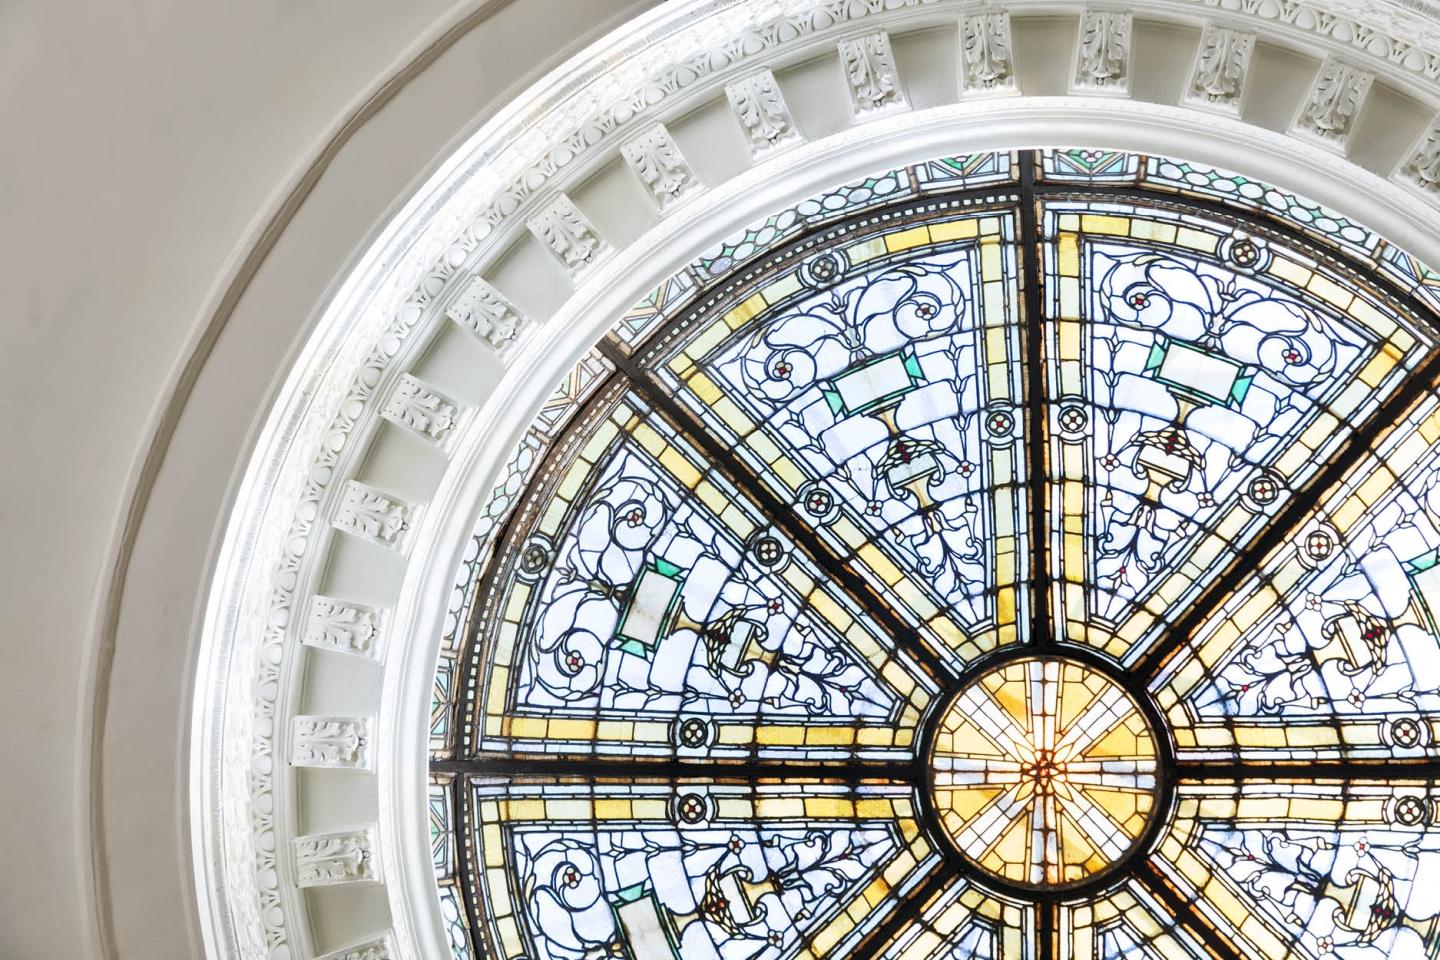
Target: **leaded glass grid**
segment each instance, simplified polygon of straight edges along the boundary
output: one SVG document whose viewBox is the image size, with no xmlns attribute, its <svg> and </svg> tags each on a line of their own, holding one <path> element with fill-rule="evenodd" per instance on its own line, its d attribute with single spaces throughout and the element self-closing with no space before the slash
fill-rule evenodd
<svg viewBox="0 0 1440 960">
<path fill-rule="evenodd" d="M 1386 240 L 1298 195 L 1203 165 L 1110 151 L 1056 150 L 947 157 L 862 179 L 767 218 L 657 285 L 567 377 L 511 459 L 456 579 L 432 716 L 431 842 L 455 955 L 529 960 L 875 958 L 1420 958 L 1440 954 L 1440 754 L 1440 365 L 1435 272 Z"/>
</svg>

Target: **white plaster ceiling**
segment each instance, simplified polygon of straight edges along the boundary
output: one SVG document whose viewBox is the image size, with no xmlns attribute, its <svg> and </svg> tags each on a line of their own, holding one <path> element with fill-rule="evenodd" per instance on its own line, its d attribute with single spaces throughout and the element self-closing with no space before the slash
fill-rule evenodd
<svg viewBox="0 0 1440 960">
<path fill-rule="evenodd" d="M 100 957 L 100 929 L 111 927 L 117 956 L 160 959 L 197 956 L 183 801 L 187 680 L 202 571 L 223 496 L 271 382 L 343 262 L 453 140 L 493 110 L 511 87 L 620 13 L 649 5 L 645 0 L 523 0 L 519 3 L 436 0 L 208 3 L 9 0 L 0 12 L 0 389 L 3 498 L 0 592 L 6 667 L 0 674 L 0 755 L 4 762 L 0 825 L 7 866 L 0 874 L 0 957 Z M 284 199 L 353 112 L 403 65 L 466 18 L 482 19 L 339 151 L 235 312 L 179 429 L 196 444 L 159 469 L 158 509 L 132 525 L 135 562 L 124 605 L 110 606 L 109 574 L 157 416 L 238 267 Z M 95 786 L 105 810 L 100 889 L 91 870 L 91 731 L 103 621 L 119 613 L 112 689 L 108 691 L 107 762 Z M 97 895 L 109 888 L 114 903 L 98 914 Z"/>
<path fill-rule="evenodd" d="M 0 239 L 0 401 L 5 483 L 3 601 L 8 656 L 0 685 L 5 770 L 4 843 L 9 867 L 0 881 L 0 957 L 200 956 L 187 835 L 187 731 L 194 642 L 222 516 L 269 400 L 331 292 L 387 218 L 467 133 L 562 56 L 652 0 L 523 0 L 459 3 L 313 2 L 90 4 L 13 0 L 0 11 L 0 206 L 7 228 Z M 1401 65 L 1368 112 L 1353 158 L 1382 177 L 1435 107 L 1412 99 L 1432 81 Z M 333 154 L 326 151 L 349 117 L 419 56 L 421 68 Z M 1205 11 L 1197 4 L 1169 3 L 1192 12 L 1193 28 L 1160 28 L 1152 59 L 1192 45 Z M 278 234 L 265 233 L 309 170 L 320 175 Z M 1303 53 L 1277 49 L 1277 84 L 1314 69 Z M 1171 97 L 1163 68 L 1149 88 L 1140 68 L 1139 100 Z M 1261 109 L 1247 120 L 1281 130 L 1289 118 Z M 1064 93 L 1063 62 L 1039 81 Z M 1275 99 L 1289 112 L 1305 83 Z M 169 405 L 177 384 L 188 386 L 183 404 Z"/>
</svg>

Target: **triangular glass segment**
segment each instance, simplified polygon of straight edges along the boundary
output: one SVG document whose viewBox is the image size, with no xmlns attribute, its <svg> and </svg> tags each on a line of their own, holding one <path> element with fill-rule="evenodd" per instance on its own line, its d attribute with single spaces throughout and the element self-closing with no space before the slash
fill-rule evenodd
<svg viewBox="0 0 1440 960">
<path fill-rule="evenodd" d="M 1420 960 L 1440 948 L 1440 903 L 1431 892 L 1440 875 L 1440 832 L 1434 831 L 1436 795 L 1430 783 L 1268 783 L 1253 781 L 1238 787 L 1223 785 L 1187 788 L 1182 795 L 1173 842 L 1157 858 L 1158 869 L 1194 906 L 1206 925 L 1241 956 L 1289 957 L 1319 960 L 1332 956 L 1346 960 L 1392 957 Z"/>
<path fill-rule="evenodd" d="M 536 511 L 532 525 L 511 535 L 521 544 L 491 630 L 507 669 L 494 671 L 482 702 L 504 705 L 485 726 L 490 749 L 532 749 L 687 757 L 806 756 L 817 759 L 910 754 L 921 710 L 931 701 L 931 682 L 793 542 L 634 395 L 617 398 L 608 422 L 570 462 L 543 512 Z"/>
<path fill-rule="evenodd" d="M 857 789 L 815 786 L 744 787 L 697 781 L 644 785 L 593 786 L 563 782 L 469 783 L 468 802 L 475 818 L 478 855 L 511 868 L 484 876 L 485 892 L 492 902 L 513 905 L 486 931 L 500 955 L 565 960 L 620 956 L 629 960 L 729 960 L 736 957 L 781 960 L 804 955 L 818 943 L 842 951 L 876 925 L 895 904 L 872 910 L 862 898 L 878 884 L 905 891 L 934 866 L 935 857 L 916 834 L 909 788 L 873 785 Z"/>
<path fill-rule="evenodd" d="M 1128 663 L 1142 656 L 1165 628 L 1307 482 L 1360 423 L 1364 423 L 1428 350 L 1428 344 L 1381 311 L 1381 294 L 1364 290 L 1299 254 L 1216 221 L 1124 204 L 1090 205 L 1057 201 L 1044 207 L 1049 419 L 1051 540 L 1056 638 L 1093 645 Z"/>
<path fill-rule="evenodd" d="M 846 236 L 843 243 L 789 263 L 784 270 L 731 295 L 735 306 L 705 327 L 690 331 L 654 361 L 658 376 L 677 398 L 845 561 L 852 564 L 919 624 L 938 655 L 961 662 L 1015 638 L 1025 617 L 1026 537 L 1020 348 L 1013 216 L 969 215 L 936 223 Z"/>
<path fill-rule="evenodd" d="M 1435 754 L 1434 724 L 1440 720 L 1440 509 L 1440 399 L 1428 397 L 1406 415 L 1356 467 L 1284 539 L 1278 548 L 1237 585 L 1225 605 L 1206 621 L 1157 682 L 1161 697 L 1178 699 L 1170 714 L 1183 755 L 1218 756 L 1239 751 L 1260 759 L 1300 759 L 1342 755 L 1357 758 L 1412 758 Z"/>
</svg>

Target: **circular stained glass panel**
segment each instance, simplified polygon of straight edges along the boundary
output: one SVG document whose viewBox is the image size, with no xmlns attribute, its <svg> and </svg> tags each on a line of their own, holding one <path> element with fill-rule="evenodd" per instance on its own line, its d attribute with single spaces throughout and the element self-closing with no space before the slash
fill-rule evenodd
<svg viewBox="0 0 1440 960">
<path fill-rule="evenodd" d="M 542 960 L 849 960 L 1244 958 L 1365 960 L 1440 956 L 1440 828 L 1440 365 L 1440 280 L 1410 256 L 1295 196 L 1197 165 L 1102 151 L 1043 151 L 937 158 L 807 201 L 697 259 L 634 306 L 563 380 L 510 458 L 476 529 L 436 671 L 430 804 L 440 895 L 461 902 L 451 934 L 480 956 Z"/>
<path fill-rule="evenodd" d="M 1084 664 L 1061 656 L 1016 659 L 978 675 L 961 690 L 942 716 L 931 755 L 933 801 L 943 827 L 958 849 L 984 872 L 1001 881 L 1036 888 L 1078 884 L 1102 876 L 1129 853 L 1142 838 L 1157 807 L 1159 760 L 1155 735 L 1135 700 L 1117 681 Z"/>
</svg>

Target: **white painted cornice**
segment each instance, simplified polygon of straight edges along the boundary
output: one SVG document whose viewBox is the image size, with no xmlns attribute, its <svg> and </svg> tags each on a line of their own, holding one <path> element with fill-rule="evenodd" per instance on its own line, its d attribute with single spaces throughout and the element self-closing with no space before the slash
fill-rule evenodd
<svg viewBox="0 0 1440 960">
<path fill-rule="evenodd" d="M 576 57 L 489 120 L 421 187 L 347 274 L 281 389 L 235 502 L 207 609 L 194 713 L 193 838 L 209 951 L 214 957 L 314 956 L 309 897 L 294 881 L 300 781 L 284 759 L 287 733 L 298 716 L 335 719 L 306 701 L 329 675 L 360 668 L 382 671 L 365 770 L 305 766 L 305 776 L 339 777 L 379 808 L 370 848 L 390 906 L 367 933 L 406 957 L 441 956 L 444 943 L 426 829 L 425 782 L 430 686 L 453 580 L 487 490 L 555 382 L 629 306 L 704 250 L 766 214 L 852 178 L 947 153 L 1056 145 L 1124 149 L 1209 162 L 1298 191 L 1440 263 L 1434 193 L 1357 166 L 1310 139 L 1193 107 L 1114 96 L 1027 96 L 1024 55 L 1016 55 L 1020 95 L 963 97 L 952 80 L 948 102 L 922 101 L 905 41 L 933 29 L 958 51 L 960 17 L 991 8 L 960 0 L 677 0 L 641 17 Z M 829 135 L 762 151 L 724 180 L 696 177 L 674 200 L 650 202 L 621 150 L 659 122 L 687 160 L 712 143 L 750 157 L 754 144 L 735 120 L 686 135 L 685 122 L 711 106 L 730 112 L 725 85 L 770 69 L 780 89 L 808 63 L 834 60 L 823 105 L 787 95 L 782 102 L 802 132 L 825 117 L 857 113 L 840 61 L 840 43 L 887 34 L 908 102 L 887 104 Z M 1194 32 L 1212 18 L 1315 60 L 1338 56 L 1374 74 L 1375 84 L 1440 108 L 1440 27 L 1431 4 L 1157 0 L 1127 5 L 1136 23 L 1168 22 Z M 315 641 L 314 599 L 338 595 L 360 610 L 385 610 L 365 622 L 380 633 L 357 659 L 345 636 Z M 620 169 L 637 202 L 630 220 L 588 202 L 609 169 Z M 1080 19 L 1082 3 L 1018 0 L 1006 6 L 1017 34 L 1028 17 Z M 474 359 L 478 350 L 499 374 L 484 384 L 448 383 L 422 366 L 453 370 Z M 553 309 L 521 313 L 519 280 L 564 291 Z M 429 474 L 403 472 L 416 443 L 444 462 Z M 395 406 L 397 395 L 446 411 L 444 426 Z M 364 562 L 373 570 L 342 593 L 327 582 Z M 306 829 L 317 834 L 355 828 L 338 822 Z M 1180 92 L 1192 61 L 1174 63 Z M 456 341 L 457 324 L 477 333 Z"/>
</svg>

